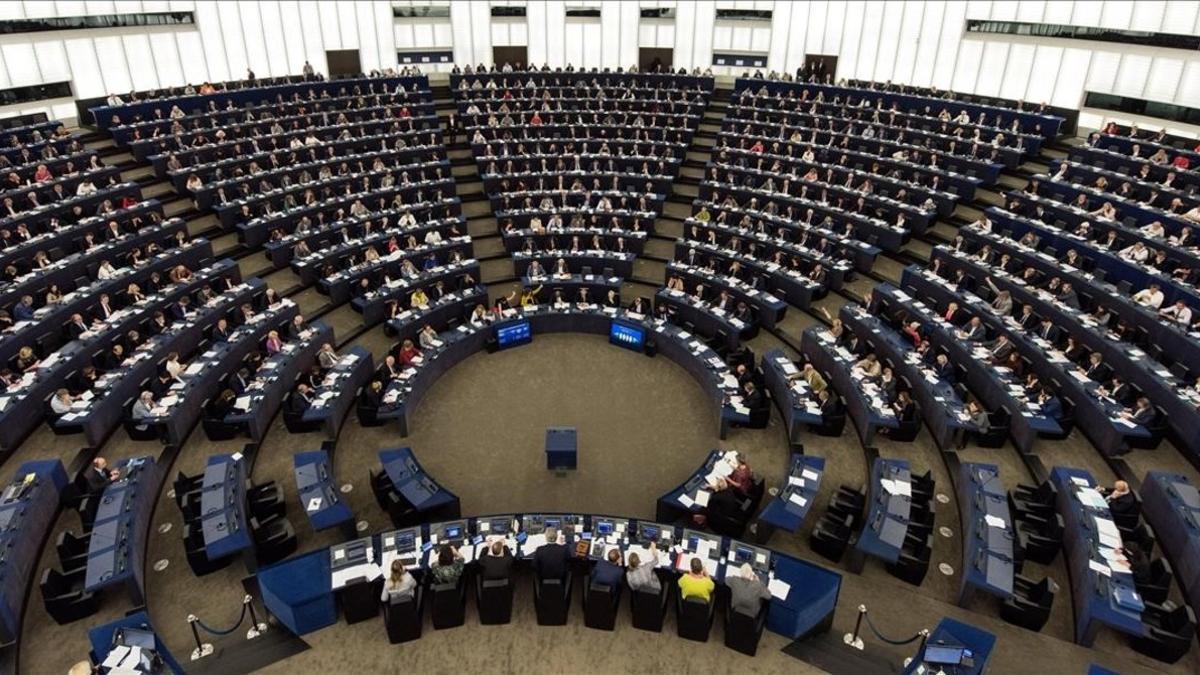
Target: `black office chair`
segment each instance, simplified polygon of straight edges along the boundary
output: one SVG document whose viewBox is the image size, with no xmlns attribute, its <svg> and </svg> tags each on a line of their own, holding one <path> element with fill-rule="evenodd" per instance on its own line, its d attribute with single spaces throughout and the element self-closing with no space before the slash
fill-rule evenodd
<svg viewBox="0 0 1200 675">
<path fill-rule="evenodd" d="M 1169 431 L 1168 414 L 1161 408 L 1155 406 L 1155 416 L 1150 422 L 1144 425 L 1146 429 L 1149 433 L 1149 437 L 1133 437 L 1129 438 L 1128 443 L 1129 447 L 1135 449 L 1154 449 L 1158 447 Z"/>
<path fill-rule="evenodd" d="M 888 571 L 894 576 L 915 586 L 921 585 L 928 571 L 931 554 L 932 535 L 928 535 L 924 542 L 919 542 L 912 546 L 907 542 L 903 546 L 897 562 L 887 564 Z"/>
<path fill-rule="evenodd" d="M 272 481 L 262 485 L 253 487 L 247 492 L 247 498 L 250 514 L 261 522 L 265 522 L 277 517 L 286 516 L 286 502 L 284 493 L 275 482 Z"/>
<path fill-rule="evenodd" d="M 585 575 L 585 592 L 583 598 L 585 626 L 596 629 L 610 631 L 614 630 L 621 597 L 622 585 L 612 586 L 591 581 L 590 575 Z"/>
<path fill-rule="evenodd" d="M 1159 558 L 1152 561 L 1149 567 L 1149 578 L 1145 582 L 1136 584 L 1138 592 L 1146 602 L 1160 605 L 1166 602 L 1173 577 L 1173 571 L 1169 563 L 1164 558 Z"/>
<path fill-rule="evenodd" d="M 702 600 L 695 597 L 684 598 L 677 596 L 676 602 L 677 616 L 677 635 L 685 639 L 707 643 L 715 614 L 714 607 L 715 602 Z"/>
<path fill-rule="evenodd" d="M 538 625 L 566 625 L 569 610 L 573 584 L 573 573 L 569 570 L 563 579 L 556 578 L 542 579 L 535 572 L 534 581 L 535 608 Z"/>
<path fill-rule="evenodd" d="M 845 408 L 844 403 L 838 406 L 838 412 L 828 415 L 823 416 L 821 424 L 812 430 L 816 435 L 827 437 L 838 437 L 842 435 L 846 422 L 847 416 L 845 412 Z"/>
<path fill-rule="evenodd" d="M 842 485 L 831 497 L 827 512 L 840 518 L 851 517 L 851 527 L 856 528 L 860 525 L 866 501 L 866 497 L 863 493 L 848 486 Z"/>
<path fill-rule="evenodd" d="M 1062 440 L 1069 437 L 1075 426 L 1076 418 L 1075 414 L 1076 404 L 1067 396 L 1064 395 L 1060 397 L 1063 410 L 1063 416 L 1057 420 L 1062 432 L 1039 432 L 1039 437 L 1051 440 Z"/>
<path fill-rule="evenodd" d="M 484 580 L 481 575 L 476 577 L 475 591 L 480 623 L 486 625 L 493 625 L 506 624 L 511 622 L 514 589 L 511 579 Z"/>
<path fill-rule="evenodd" d="M 76 537 L 72 531 L 62 531 L 56 539 L 56 551 L 62 568 L 68 576 L 73 571 L 82 568 L 86 569 L 90 536 Z"/>
<path fill-rule="evenodd" d="M 455 583 L 431 583 L 430 592 L 432 596 L 431 614 L 433 627 L 438 630 L 460 626 L 465 623 L 465 609 L 467 601 L 466 584 L 465 573 Z"/>
<path fill-rule="evenodd" d="M 1020 484 L 1008 493 L 1008 501 L 1010 510 L 1014 518 L 1021 519 L 1028 515 L 1042 518 L 1046 518 L 1056 513 L 1057 487 L 1047 479 L 1037 486 L 1032 486 Z"/>
<path fill-rule="evenodd" d="M 393 596 L 384 605 L 384 619 L 389 643 L 396 644 L 421 638 L 423 624 L 422 615 L 424 591 L 419 583 L 412 593 Z"/>
<path fill-rule="evenodd" d="M 731 606 L 727 606 L 725 614 L 725 631 L 724 640 L 725 646 L 748 656 L 755 656 L 760 639 L 765 626 L 770 606 L 768 602 L 762 601 L 756 614 L 752 616 L 736 610 Z"/>
<path fill-rule="evenodd" d="M 1043 578 L 1039 583 L 1020 575 L 1015 575 L 1013 581 L 1013 595 L 1002 603 L 1000 612 L 1001 618 L 1007 622 L 1036 632 L 1041 630 L 1049 618 L 1054 599 L 1059 589 L 1058 585 L 1049 577 Z"/>
<path fill-rule="evenodd" d="M 342 612 L 347 624 L 353 624 L 375 618 L 379 614 L 380 606 L 379 599 L 384 582 L 382 577 L 378 578 L 373 581 L 363 577 L 355 577 L 347 580 L 345 584 L 338 592 Z"/>
<path fill-rule="evenodd" d="M 182 531 L 182 536 L 185 549 L 185 556 L 190 568 L 196 576 L 203 576 L 222 569 L 232 563 L 236 556 L 231 555 L 213 560 L 208 557 L 202 531 L 202 526 L 200 522 L 186 524 Z"/>
<path fill-rule="evenodd" d="M 1006 406 L 1002 406 L 988 414 L 988 428 L 974 433 L 974 442 L 978 447 L 991 448 L 1001 448 L 1007 440 L 1010 432 L 1011 415 Z"/>
<path fill-rule="evenodd" d="M 1031 516 L 1015 521 L 1018 545 L 1024 550 L 1026 559 L 1044 565 L 1051 564 L 1062 547 L 1064 523 L 1061 515 L 1054 514 L 1050 517 L 1043 519 Z"/>
<path fill-rule="evenodd" d="M 813 551 L 834 562 L 839 562 L 843 556 L 853 532 L 852 525 L 853 520 L 851 516 L 839 517 L 834 514 L 826 513 L 815 526 L 810 536 L 810 545 Z"/>
<path fill-rule="evenodd" d="M 901 442 L 911 442 L 918 436 L 921 428 L 921 420 L 918 409 L 918 415 L 911 420 L 900 421 L 898 427 L 894 429 L 886 429 L 886 437 L 892 441 Z"/>
<path fill-rule="evenodd" d="M 388 507 L 387 493 L 395 491 L 395 487 L 387 473 L 383 471 L 378 472 L 368 469 L 369 480 L 373 494 L 380 508 L 386 511 Z"/>
<path fill-rule="evenodd" d="M 84 591 L 86 568 L 77 571 L 71 575 L 66 575 L 47 567 L 43 572 L 40 581 L 40 587 L 46 612 L 59 624 L 67 624 L 94 614 L 98 611 L 98 598 L 92 593 Z"/>
<path fill-rule="evenodd" d="M 250 524 L 254 539 L 258 561 L 260 565 L 270 564 L 286 558 L 297 550 L 298 544 L 295 532 L 291 524 L 286 518 L 277 517 L 270 520 L 261 522 L 254 518 L 250 518 Z"/>
<path fill-rule="evenodd" d="M 1195 637 L 1196 621 L 1193 610 L 1186 605 L 1176 607 L 1169 603 L 1158 605 L 1147 602 L 1141 618 L 1146 632 L 1145 636 L 1130 638 L 1130 645 L 1134 650 L 1164 663 L 1175 663 L 1188 652 Z"/>
<path fill-rule="evenodd" d="M 136 421 L 129 417 L 125 417 L 122 422 L 122 425 L 130 439 L 136 441 L 161 441 L 160 431 L 154 426 L 142 422 Z M 131 408 L 133 400 L 132 397 L 127 403 Z"/>
<path fill-rule="evenodd" d="M 630 589 L 630 607 L 632 623 L 635 628 L 655 632 L 661 632 L 671 593 L 671 579 L 663 580 L 660 574 L 660 589 L 657 593 L 640 590 Z"/>
</svg>

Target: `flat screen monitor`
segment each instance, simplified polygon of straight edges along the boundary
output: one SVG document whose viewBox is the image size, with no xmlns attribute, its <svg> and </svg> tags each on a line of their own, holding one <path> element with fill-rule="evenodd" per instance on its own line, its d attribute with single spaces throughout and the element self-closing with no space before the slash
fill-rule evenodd
<svg viewBox="0 0 1200 675">
<path fill-rule="evenodd" d="M 532 338 L 531 326 L 528 320 L 520 320 L 499 325 L 494 328 L 497 345 L 501 349 L 530 342 Z"/>
<path fill-rule="evenodd" d="M 445 539 L 456 540 L 462 538 L 462 529 L 459 525 L 445 528 Z"/>
<path fill-rule="evenodd" d="M 755 558 L 752 550 L 746 547 L 738 546 L 735 551 L 735 560 L 739 563 L 746 563 L 750 562 Z"/>
<path fill-rule="evenodd" d="M 924 662 L 929 664 L 960 665 L 964 657 L 964 648 L 960 647 L 943 646 L 935 645 L 927 645 L 925 651 Z"/>
<path fill-rule="evenodd" d="M 610 522 L 599 522 L 596 529 L 599 535 L 606 536 L 613 532 L 613 524 Z"/>
<path fill-rule="evenodd" d="M 610 325 L 610 331 L 609 335 L 610 343 L 639 352 L 644 350 L 645 336 L 645 329 L 641 326 L 613 320 Z"/>
<path fill-rule="evenodd" d="M 560 526 L 560 520 L 556 518 L 546 518 L 544 521 L 544 527 L 549 528 L 553 528 L 558 529 Z"/>
<path fill-rule="evenodd" d="M 643 539 L 649 541 L 657 541 L 659 537 L 659 528 L 648 525 L 641 525 L 641 531 Z"/>
</svg>

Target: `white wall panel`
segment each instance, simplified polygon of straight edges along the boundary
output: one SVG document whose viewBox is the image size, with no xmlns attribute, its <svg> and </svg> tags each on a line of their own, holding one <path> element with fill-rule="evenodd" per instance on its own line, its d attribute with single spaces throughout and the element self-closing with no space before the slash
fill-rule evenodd
<svg viewBox="0 0 1200 675">
<path fill-rule="evenodd" d="M 1010 45 L 996 42 L 989 42 L 984 44 L 982 57 L 978 64 L 978 79 L 971 92 L 992 96 L 998 96 L 1004 75 Z"/>
<path fill-rule="evenodd" d="M 621 44 L 621 8 L 620 4 L 605 3 L 608 5 L 601 8 L 598 36 L 601 40 L 599 64 L 613 64 L 628 63 L 622 61 Z M 588 22 L 595 23 L 593 19 Z"/>
<path fill-rule="evenodd" d="M 1017 7 L 1016 20 L 1023 22 L 1042 22 L 1047 3 L 1040 0 L 1024 0 L 1017 3 Z"/>
<path fill-rule="evenodd" d="M 911 2 L 907 1 L 902 3 L 894 3 L 899 7 L 898 11 L 901 17 L 899 24 L 899 41 L 897 47 L 893 69 L 888 79 L 900 82 L 914 82 L 915 66 L 925 8 L 925 2 Z M 886 19 L 885 14 L 885 25 L 889 25 Z"/>
<path fill-rule="evenodd" d="M 846 4 L 846 12 L 843 27 L 837 77 L 850 79 L 858 77 L 859 49 L 863 39 L 863 22 L 865 10 L 867 3 L 857 0 Z"/>
<path fill-rule="evenodd" d="M 966 7 L 965 3 L 949 1 L 945 3 L 943 17 L 941 24 L 932 85 L 944 90 L 953 88 L 959 54 L 960 39 L 963 23 L 965 19 Z"/>
<path fill-rule="evenodd" d="M 965 92 L 977 92 L 977 79 L 980 74 L 980 65 L 984 50 L 984 43 L 976 41 L 964 41 L 960 44 L 955 63 L 955 68 L 951 88 L 956 91 Z"/>
<path fill-rule="evenodd" d="M 1105 0 L 1101 3 L 1101 10 L 1100 25 L 1107 28 L 1126 29 L 1130 27 L 1134 10 L 1134 2 L 1130 0 Z"/>
<path fill-rule="evenodd" d="M 71 81 L 71 73 L 70 66 L 63 42 L 59 40 L 49 40 L 35 43 L 34 47 L 37 67 L 43 82 L 62 81 Z"/>
<path fill-rule="evenodd" d="M 1054 92 L 1050 102 L 1055 106 L 1077 108 L 1082 102 L 1083 85 L 1086 81 L 1093 53 L 1087 50 L 1074 48 L 1064 48 L 1062 57 L 1057 74 Z"/>
<path fill-rule="evenodd" d="M 930 86 L 933 80 L 938 54 L 940 35 L 945 9 L 945 2 L 925 2 L 923 6 L 923 13 L 919 30 L 920 39 L 917 49 L 914 62 L 911 83 L 920 86 Z"/>
<path fill-rule="evenodd" d="M 874 78 L 876 59 L 881 52 L 880 44 L 885 4 L 877 2 L 866 2 L 861 34 L 861 41 L 858 47 L 858 60 L 855 73 L 856 78 L 869 80 Z M 894 49 L 895 41 L 893 32 L 892 48 L 886 52 L 890 55 Z"/>
<path fill-rule="evenodd" d="M 141 91 L 160 87 L 160 80 L 156 68 L 156 60 L 153 55 L 148 35 L 126 35 L 121 37 L 122 45 L 128 64 L 133 88 Z"/>
<path fill-rule="evenodd" d="M 199 35 L 208 72 L 206 79 L 213 81 L 222 81 L 231 79 L 231 72 L 224 45 L 224 36 L 220 24 L 220 19 L 216 2 L 203 1 L 196 3 L 196 17 L 199 28 Z M 190 42 L 182 38 L 179 42 L 182 50 Z"/>
<path fill-rule="evenodd" d="M 304 59 L 303 54 L 294 54 L 293 49 L 289 49 L 288 42 L 284 28 L 283 18 L 279 1 L 265 0 L 257 4 L 259 13 L 269 73 L 273 76 L 281 76 L 301 72 Z"/>
<path fill-rule="evenodd" d="M 1185 65 L 1176 95 L 1173 99 L 1175 103 L 1192 107 L 1200 107 L 1200 61 L 1190 61 Z"/>
<path fill-rule="evenodd" d="M 1056 46 L 1037 45 L 1029 73 L 1025 98 L 1034 103 L 1049 102 L 1053 96 L 1060 73 L 1060 65 L 1062 61 L 1064 49 Z"/>
<path fill-rule="evenodd" d="M 1086 82 L 1087 89 L 1092 91 L 1107 92 L 1113 92 L 1116 85 L 1117 73 L 1120 65 L 1121 57 L 1120 53 L 1096 51 L 1093 55 Z"/>
<path fill-rule="evenodd" d="M 821 53 L 830 55 L 839 54 L 842 47 L 842 38 L 844 34 L 847 6 L 845 2 L 829 2 L 826 11 L 826 22 L 822 38 Z M 791 70 L 802 65 L 803 61 L 797 61 Z"/>
<path fill-rule="evenodd" d="M 357 26 L 357 19 L 355 7 L 355 3 L 351 1 L 333 2 L 336 7 L 336 13 L 341 49 L 352 49 L 359 48 L 359 36 Z"/>
<path fill-rule="evenodd" d="M 1066 24 L 1071 23 L 1075 3 L 1071 0 L 1048 0 L 1045 4 L 1042 17 L 1040 21 L 1047 23 Z"/>
<path fill-rule="evenodd" d="M 1114 85 L 1110 92 L 1129 96 L 1142 97 L 1150 70 L 1151 57 L 1139 54 L 1125 54 L 1121 56 Z"/>
<path fill-rule="evenodd" d="M 1091 26 L 1097 26 L 1101 25 L 1101 16 L 1104 2 L 1088 1 L 1079 1 L 1072 3 L 1070 20 L 1066 22 L 1074 25 Z"/>
<path fill-rule="evenodd" d="M 1026 44 L 1014 44 L 1009 47 L 1007 59 L 1003 69 L 1003 76 L 999 92 L 1000 97 L 1011 99 L 1026 99 L 1026 92 L 1033 75 L 1032 67 L 1037 46 Z M 1053 77 L 1053 71 L 1042 71 L 1037 76 L 1046 79 Z"/>
<path fill-rule="evenodd" d="M 272 75 L 270 59 L 267 53 L 267 45 L 259 3 L 246 0 L 240 0 L 237 4 L 238 14 L 240 21 L 240 34 L 247 61 L 247 67 L 253 70 L 258 77 L 267 77 Z"/>
<path fill-rule="evenodd" d="M 231 77 L 239 79 L 245 77 L 249 64 L 242 36 L 241 19 L 237 4 L 232 2 L 220 2 L 216 4 L 223 40 L 224 51 Z"/>
<path fill-rule="evenodd" d="M 105 91 L 118 92 L 126 92 L 133 89 L 132 79 L 120 36 L 109 36 L 94 39 L 92 42 L 97 60 L 103 67 L 99 68 L 104 82 Z"/>
<path fill-rule="evenodd" d="M 1145 83 L 1143 94 L 1145 99 L 1157 101 L 1170 102 L 1174 100 L 1179 83 L 1183 73 L 1184 63 L 1181 59 L 1155 58 L 1152 62 Z"/>
<path fill-rule="evenodd" d="M 528 53 L 530 62 L 540 64 L 549 62 L 547 51 L 548 39 L 546 21 L 546 3 L 541 1 L 532 1 L 527 4 L 527 21 Z"/>
<path fill-rule="evenodd" d="M 198 85 L 206 81 L 223 79 L 210 74 L 207 52 L 201 38 L 200 34 L 196 32 L 184 32 L 173 35 L 182 69 L 184 83 L 192 83 Z"/>
<path fill-rule="evenodd" d="M 298 3 L 301 22 L 301 31 L 304 41 L 306 56 L 316 71 L 328 73 L 328 63 L 325 53 L 326 45 L 322 28 L 322 17 L 317 3 L 308 1 Z"/>
<path fill-rule="evenodd" d="M 990 10 L 990 18 L 994 20 L 1003 21 L 1013 21 L 1017 19 L 1020 3 L 1015 0 L 997 0 L 991 3 Z"/>
<path fill-rule="evenodd" d="M 1162 0 L 1142 0 L 1137 3 L 1136 9 L 1132 12 L 1130 28 L 1134 30 L 1159 31 L 1163 26 L 1163 21 L 1166 9 L 1168 3 Z"/>
<path fill-rule="evenodd" d="M 38 69 L 33 44 L 26 42 L 4 43 L 1 50 L 12 86 L 18 86 L 36 84 L 44 81 Z"/>
<path fill-rule="evenodd" d="M 1172 1 L 1165 4 L 1162 23 L 1158 30 L 1166 32 L 1186 32 L 1187 27 L 1195 27 L 1200 11 L 1200 3 L 1183 1 Z"/>
<path fill-rule="evenodd" d="M 451 4 L 451 24 L 455 61 L 461 64 L 477 64 L 473 49 L 472 12 L 472 3 L 460 3 Z M 530 13 L 544 9 L 544 2 L 531 2 Z M 533 56 L 533 52 L 531 47 L 531 59 Z"/>
<path fill-rule="evenodd" d="M 175 35 L 171 33 L 156 33 L 149 36 L 151 52 L 160 86 L 168 86 L 188 81 L 183 70 L 179 49 L 175 39 Z"/>
<path fill-rule="evenodd" d="M 108 93 L 100 71 L 99 63 L 91 40 L 85 39 L 67 40 L 64 43 L 74 79 L 74 89 L 76 96 L 84 98 L 102 96 Z"/>
</svg>

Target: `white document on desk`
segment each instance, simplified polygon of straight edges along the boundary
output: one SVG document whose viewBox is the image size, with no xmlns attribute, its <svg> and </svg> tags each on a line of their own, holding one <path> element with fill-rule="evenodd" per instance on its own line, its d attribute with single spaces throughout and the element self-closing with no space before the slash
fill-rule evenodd
<svg viewBox="0 0 1200 675">
<path fill-rule="evenodd" d="M 768 589 L 772 595 L 774 597 L 782 601 L 786 601 L 791 588 L 790 584 L 777 578 L 772 578 L 768 584 Z"/>
<path fill-rule="evenodd" d="M 985 516 L 985 521 L 988 526 L 1000 529 L 1006 529 L 1007 525 L 1004 519 L 999 517 L 987 514 Z"/>
<path fill-rule="evenodd" d="M 711 496 L 711 492 L 704 490 L 698 490 L 694 502 L 702 507 L 707 506 L 708 503 Z"/>
</svg>

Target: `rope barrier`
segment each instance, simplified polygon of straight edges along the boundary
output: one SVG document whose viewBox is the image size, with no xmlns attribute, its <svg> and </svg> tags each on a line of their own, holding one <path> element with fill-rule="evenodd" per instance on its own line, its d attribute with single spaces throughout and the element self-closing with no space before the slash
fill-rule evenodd
<svg viewBox="0 0 1200 675">
<path fill-rule="evenodd" d="M 213 653 L 213 645 L 202 641 L 200 634 L 201 629 L 208 633 L 219 637 L 229 635 L 239 629 L 249 613 L 252 624 L 247 634 L 247 639 L 258 637 L 268 626 L 264 623 L 260 623 L 254 609 L 251 596 L 247 594 L 243 597 L 242 610 L 235 624 L 227 629 L 215 629 L 201 621 L 196 615 L 189 615 L 187 619 L 197 647 L 192 654 L 192 659 L 196 660 Z"/>
<path fill-rule="evenodd" d="M 247 605 L 244 603 L 240 614 L 237 621 L 233 626 L 226 630 L 220 630 L 210 627 L 197 617 L 195 623 L 206 632 L 218 636 L 222 636 L 231 634 L 240 627 L 246 616 L 247 612 Z"/>
<path fill-rule="evenodd" d="M 909 644 L 923 637 L 924 631 L 920 631 L 908 639 L 901 640 L 897 640 L 889 638 L 880 633 L 878 629 L 874 626 L 869 616 L 864 611 L 863 616 L 865 617 L 867 625 L 878 639 L 886 643 L 893 645 L 904 645 Z"/>
</svg>

